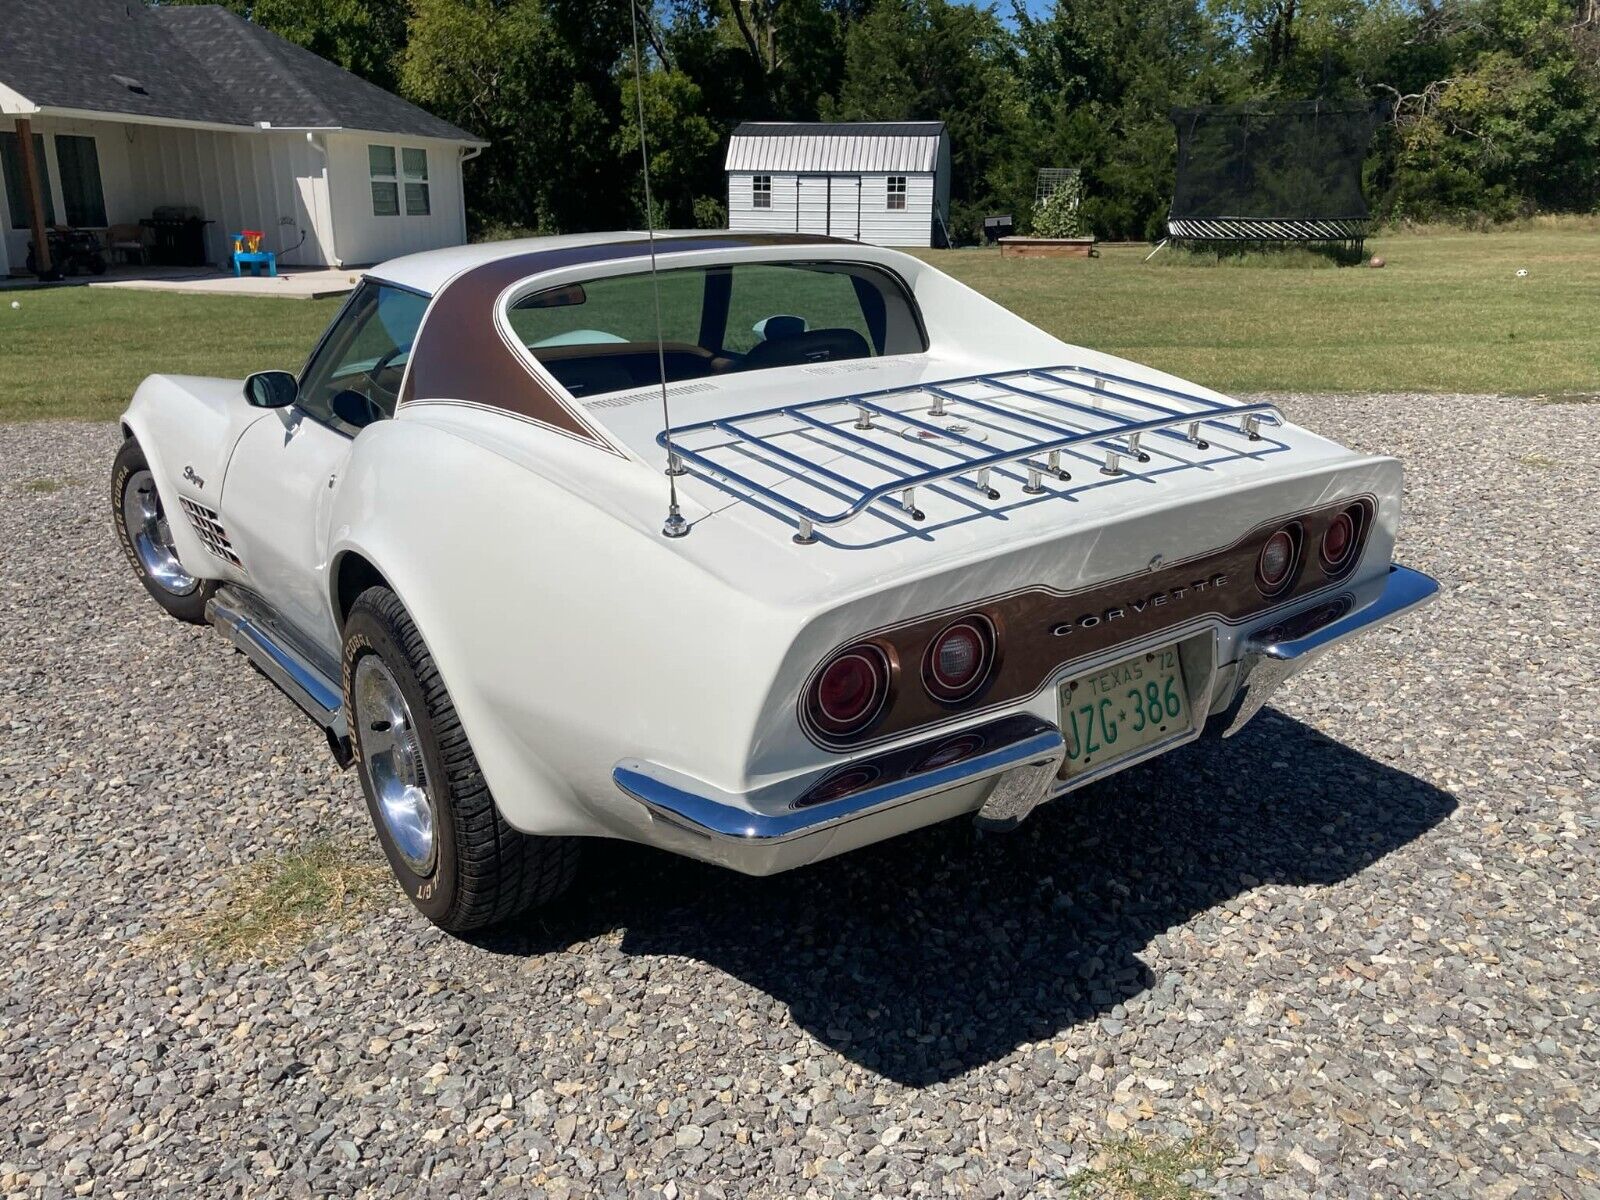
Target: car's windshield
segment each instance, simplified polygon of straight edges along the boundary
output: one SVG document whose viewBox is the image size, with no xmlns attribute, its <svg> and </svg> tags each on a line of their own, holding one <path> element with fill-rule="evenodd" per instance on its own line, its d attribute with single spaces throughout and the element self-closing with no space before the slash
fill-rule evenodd
<svg viewBox="0 0 1600 1200">
<path fill-rule="evenodd" d="M 669 382 L 723 373 L 920 352 L 928 348 L 913 302 L 902 283 L 884 269 L 864 264 L 796 262 L 671 269 L 659 272 L 662 353 Z M 655 298 L 649 273 L 635 273 L 561 285 L 524 296 L 507 313 L 513 330 L 541 363 L 574 395 L 584 397 L 646 385 L 659 380 Z"/>
</svg>

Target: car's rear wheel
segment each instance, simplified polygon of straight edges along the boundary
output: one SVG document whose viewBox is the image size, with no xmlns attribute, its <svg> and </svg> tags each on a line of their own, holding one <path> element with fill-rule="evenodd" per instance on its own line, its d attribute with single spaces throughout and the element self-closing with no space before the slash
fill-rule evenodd
<svg viewBox="0 0 1600 1200">
<path fill-rule="evenodd" d="M 456 933 L 501 923 L 555 898 L 569 886 L 578 867 L 578 840 L 527 835 L 512 829 L 499 814 L 444 684 L 418 631 L 398 598 L 386 588 L 373 587 L 358 596 L 345 623 L 342 676 L 353 749 L 371 817 L 394 874 L 417 908 L 439 927 Z"/>
<path fill-rule="evenodd" d="M 152 472 L 137 440 L 129 437 L 119 451 L 113 464 L 111 498 L 114 525 L 125 554 L 150 595 L 171 615 L 186 622 L 204 623 L 206 602 L 218 586 L 214 580 L 202 580 L 189 572 L 178 556 L 166 513 Z"/>
</svg>

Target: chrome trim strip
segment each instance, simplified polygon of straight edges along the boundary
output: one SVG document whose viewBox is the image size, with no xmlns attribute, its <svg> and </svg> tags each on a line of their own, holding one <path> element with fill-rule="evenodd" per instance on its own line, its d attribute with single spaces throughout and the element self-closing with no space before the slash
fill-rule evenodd
<svg viewBox="0 0 1600 1200">
<path fill-rule="evenodd" d="M 236 604 L 219 593 L 208 600 L 205 613 L 207 620 L 221 632 L 255 665 L 305 712 L 336 737 L 344 737 L 347 733 L 342 694 L 337 684 L 291 648 L 274 639 L 264 627 L 245 612 L 242 604 Z"/>
<path fill-rule="evenodd" d="M 1438 582 L 1420 572 L 1392 563 L 1381 592 L 1367 604 L 1306 635 L 1288 641 L 1264 643 L 1252 637 L 1245 640 L 1246 653 L 1258 653 L 1277 661 L 1293 661 L 1326 649 L 1372 626 L 1390 621 L 1431 600 L 1439 590 Z"/>
<path fill-rule="evenodd" d="M 975 729 L 942 735 L 917 746 L 930 750 L 962 736 L 1003 736 L 1008 740 L 962 761 L 891 779 L 835 801 L 797 808 L 795 803 L 811 789 L 842 768 L 839 763 L 752 793 L 733 795 L 652 763 L 624 759 L 612 772 L 617 787 L 657 817 L 700 836 L 748 846 L 767 845 L 803 837 L 943 792 L 994 777 L 1016 768 L 1049 764 L 1056 769 L 1066 746 L 1058 727 L 1031 716 L 1013 716 Z M 907 753 L 905 748 L 845 766 L 862 767 Z"/>
</svg>

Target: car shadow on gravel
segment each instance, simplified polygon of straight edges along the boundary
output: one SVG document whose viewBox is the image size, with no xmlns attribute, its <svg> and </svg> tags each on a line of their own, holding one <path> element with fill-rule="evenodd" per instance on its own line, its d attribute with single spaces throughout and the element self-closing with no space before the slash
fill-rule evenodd
<svg viewBox="0 0 1600 1200">
<path fill-rule="evenodd" d="M 1322 885 L 1344 880 L 1428 831 L 1456 808 L 1452 796 L 1268 708 L 1233 740 L 1197 743 L 1041 809 L 1012 835 L 979 835 L 968 822 L 952 822 L 785 875 L 758 880 L 623 843 L 596 845 L 576 893 L 526 926 L 477 939 L 483 949 L 515 955 L 538 954 L 619 929 L 626 954 L 688 956 L 715 965 L 786 1005 L 796 1022 L 845 1057 L 913 1087 L 944 1080 L 1101 1015 L 1158 983 L 1137 956 L 1153 938 L 1261 884 Z M 1156 1002 L 1172 1003 L 1170 983 Z"/>
</svg>

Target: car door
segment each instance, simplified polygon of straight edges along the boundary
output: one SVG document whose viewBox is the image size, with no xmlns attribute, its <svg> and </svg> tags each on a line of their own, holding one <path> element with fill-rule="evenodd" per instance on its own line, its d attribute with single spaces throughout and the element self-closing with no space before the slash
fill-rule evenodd
<svg viewBox="0 0 1600 1200">
<path fill-rule="evenodd" d="M 393 415 L 401 378 L 427 302 L 426 296 L 370 280 L 363 282 L 336 317 L 302 373 L 296 403 L 249 427 L 233 453 L 225 477 L 221 502 L 235 546 L 258 594 L 287 622 L 319 647 L 332 650 L 339 642 L 325 582 L 330 514 L 341 476 L 357 436 L 366 425 Z"/>
</svg>

